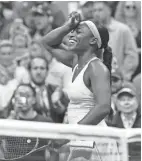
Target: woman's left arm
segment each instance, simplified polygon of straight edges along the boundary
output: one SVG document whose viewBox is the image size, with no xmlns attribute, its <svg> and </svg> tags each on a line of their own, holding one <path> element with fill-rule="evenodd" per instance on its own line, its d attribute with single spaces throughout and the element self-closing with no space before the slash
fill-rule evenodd
<svg viewBox="0 0 142 161">
<path fill-rule="evenodd" d="M 111 93 L 110 78 L 110 74 L 108 70 L 102 63 L 98 62 L 93 62 L 89 64 L 88 68 L 89 74 L 89 78 L 91 86 L 91 89 L 94 95 L 95 101 L 96 99 L 96 104 L 94 108 L 91 109 L 88 113 L 78 124 L 96 125 L 102 121 L 109 113 L 111 108 Z"/>
</svg>

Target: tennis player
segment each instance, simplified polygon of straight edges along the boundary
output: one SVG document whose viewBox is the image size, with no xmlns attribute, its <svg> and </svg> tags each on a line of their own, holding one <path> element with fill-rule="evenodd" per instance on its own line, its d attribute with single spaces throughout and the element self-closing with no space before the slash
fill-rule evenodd
<svg viewBox="0 0 142 161">
<path fill-rule="evenodd" d="M 111 105 L 111 98 L 110 77 L 110 73 L 109 71 L 111 67 L 111 52 L 108 51 L 108 47 L 109 35 L 107 29 L 103 27 L 97 27 L 93 22 L 89 21 L 84 21 L 80 22 L 80 15 L 74 11 L 65 25 L 54 30 L 49 33 L 42 39 L 42 43 L 46 49 L 50 51 L 56 58 L 64 64 L 72 68 L 73 69 L 72 80 L 70 87 L 68 90 L 68 94 L 70 99 L 70 103 L 68 109 L 68 115 L 69 123 L 74 123 L 92 125 L 96 125 L 101 124 L 105 126 L 104 118 L 109 114 Z M 63 37 L 70 33 L 69 42 L 69 46 L 67 47 L 62 44 Z M 104 51 L 103 54 L 100 51 L 101 48 Z M 99 59 L 103 56 L 103 59 Z"/>
<path fill-rule="evenodd" d="M 70 84 L 70 88 L 68 90 L 68 94 L 70 101 L 68 108 L 68 119 L 69 123 L 74 124 L 95 125 L 106 126 L 104 119 L 109 113 L 111 108 L 111 99 L 110 76 L 112 54 L 109 49 L 108 44 L 109 38 L 109 34 L 106 28 L 99 26 L 97 27 L 93 22 L 89 21 L 80 21 L 80 16 L 77 12 L 73 12 L 70 16 L 68 21 L 62 26 L 52 31 L 42 38 L 42 43 L 47 50 L 62 63 L 72 68 L 73 72 L 72 73 L 72 80 Z M 63 38 L 69 33 L 69 45 L 67 46 L 63 45 L 62 42 Z"/>
</svg>

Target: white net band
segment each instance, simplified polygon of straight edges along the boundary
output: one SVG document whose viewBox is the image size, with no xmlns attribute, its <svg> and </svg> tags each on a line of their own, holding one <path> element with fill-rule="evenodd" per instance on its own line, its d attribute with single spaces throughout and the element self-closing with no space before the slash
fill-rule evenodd
<svg viewBox="0 0 142 161">
<path fill-rule="evenodd" d="M 79 157 L 78 154 L 82 156 L 89 156 L 95 160 L 88 159 L 91 161 L 129 161 L 128 147 L 128 143 L 133 142 L 141 142 L 141 129 L 120 129 L 108 127 L 89 126 L 81 125 L 62 124 L 46 123 L 34 122 L 11 120 L 0 120 L 0 144 L 2 148 L 3 154 L 3 158 L 6 160 L 10 160 L 22 157 L 32 152 L 38 147 L 39 143 L 39 139 L 44 140 L 46 146 L 50 145 L 50 149 L 52 144 L 48 144 L 50 139 L 53 144 L 53 140 L 71 140 L 61 148 L 56 148 L 61 152 L 68 148 L 70 149 L 70 153 L 66 161 L 72 161 L 74 156 Z M 55 145 L 53 149 L 57 147 L 55 147 Z"/>
<path fill-rule="evenodd" d="M 134 136 L 140 135 L 141 134 L 141 130 L 140 128 L 130 129 L 121 129 L 109 127 L 87 126 L 86 125 L 70 124 L 61 124 L 45 123 L 37 122 L 25 121 L 9 120 L 1 119 L 0 122 L 0 135 L 21 136 L 37 137 L 38 136 L 40 138 L 50 138 L 55 139 L 53 138 L 66 139 L 72 139 L 70 140 L 79 139 L 85 137 L 86 140 L 94 140 L 94 136 L 97 137 L 103 137 L 120 138 L 124 138 L 128 139 Z"/>
</svg>

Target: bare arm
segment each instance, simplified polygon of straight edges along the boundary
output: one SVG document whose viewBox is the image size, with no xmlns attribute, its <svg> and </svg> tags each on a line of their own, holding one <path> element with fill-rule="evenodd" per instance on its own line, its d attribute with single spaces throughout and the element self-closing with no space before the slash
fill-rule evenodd
<svg viewBox="0 0 142 161">
<path fill-rule="evenodd" d="M 70 32 L 71 32 L 72 29 L 68 24 L 64 24 L 64 25 L 60 27 L 53 30 L 43 37 L 42 40 L 43 45 L 47 46 L 46 45 L 50 46 L 54 47 L 52 46 L 57 46 L 61 44 L 64 37 Z"/>
<path fill-rule="evenodd" d="M 78 123 L 80 124 L 85 124 L 96 125 L 99 123 L 109 114 L 111 106 L 111 95 L 110 80 L 109 71 L 105 68 L 103 64 L 101 64 L 98 62 L 93 63 L 93 62 L 90 64 L 89 64 L 88 68 L 90 72 L 89 74 L 90 76 L 91 87 L 94 94 L 94 96 L 96 100 L 96 106 L 90 110 L 86 116 Z"/>
<path fill-rule="evenodd" d="M 63 45 L 58 46 L 54 47 L 51 47 L 47 45 L 45 46 L 44 44 L 44 46 L 48 52 L 50 52 L 52 55 L 54 57 L 60 62 L 67 66 L 71 67 L 72 69 L 73 63 L 73 62 L 75 54 L 71 53 L 73 52 L 68 51 L 66 47 L 63 47 Z"/>
<path fill-rule="evenodd" d="M 46 49 L 55 57 L 61 62 L 66 65 L 70 67 L 72 67 L 73 57 L 74 59 L 74 54 L 70 51 L 68 49 L 65 45 L 62 44 L 62 41 L 65 36 L 78 25 L 80 21 L 78 19 L 77 21 L 78 14 L 73 14 L 67 22 L 67 23 L 63 25 L 63 26 L 56 29 L 52 31 L 42 38 L 41 42 Z"/>
</svg>

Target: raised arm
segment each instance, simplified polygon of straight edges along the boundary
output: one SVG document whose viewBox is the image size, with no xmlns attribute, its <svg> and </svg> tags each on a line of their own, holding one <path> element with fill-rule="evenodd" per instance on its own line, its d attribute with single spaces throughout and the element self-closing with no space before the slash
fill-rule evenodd
<svg viewBox="0 0 142 161">
<path fill-rule="evenodd" d="M 76 28 L 80 21 L 81 20 L 77 17 L 81 16 L 77 13 L 73 13 L 69 19 L 63 26 L 56 29 L 52 31 L 46 35 L 41 39 L 41 42 L 45 48 L 46 49 L 55 57 L 61 62 L 66 65 L 70 67 L 72 67 L 73 60 L 74 58 L 74 54 L 70 51 L 69 51 L 67 46 L 63 45 L 62 42 L 63 38 L 74 29 Z"/>
<path fill-rule="evenodd" d="M 90 72 L 89 73 L 91 88 L 92 91 L 94 95 L 94 97 L 96 101 L 96 106 L 90 110 L 86 116 L 79 122 L 79 124 L 83 124 L 96 125 L 102 121 L 109 113 L 111 108 L 111 95 L 110 80 L 110 76 L 109 71 L 105 68 L 103 64 L 101 64 L 98 62 L 93 63 L 93 62 L 89 64 L 88 68 Z"/>
</svg>

